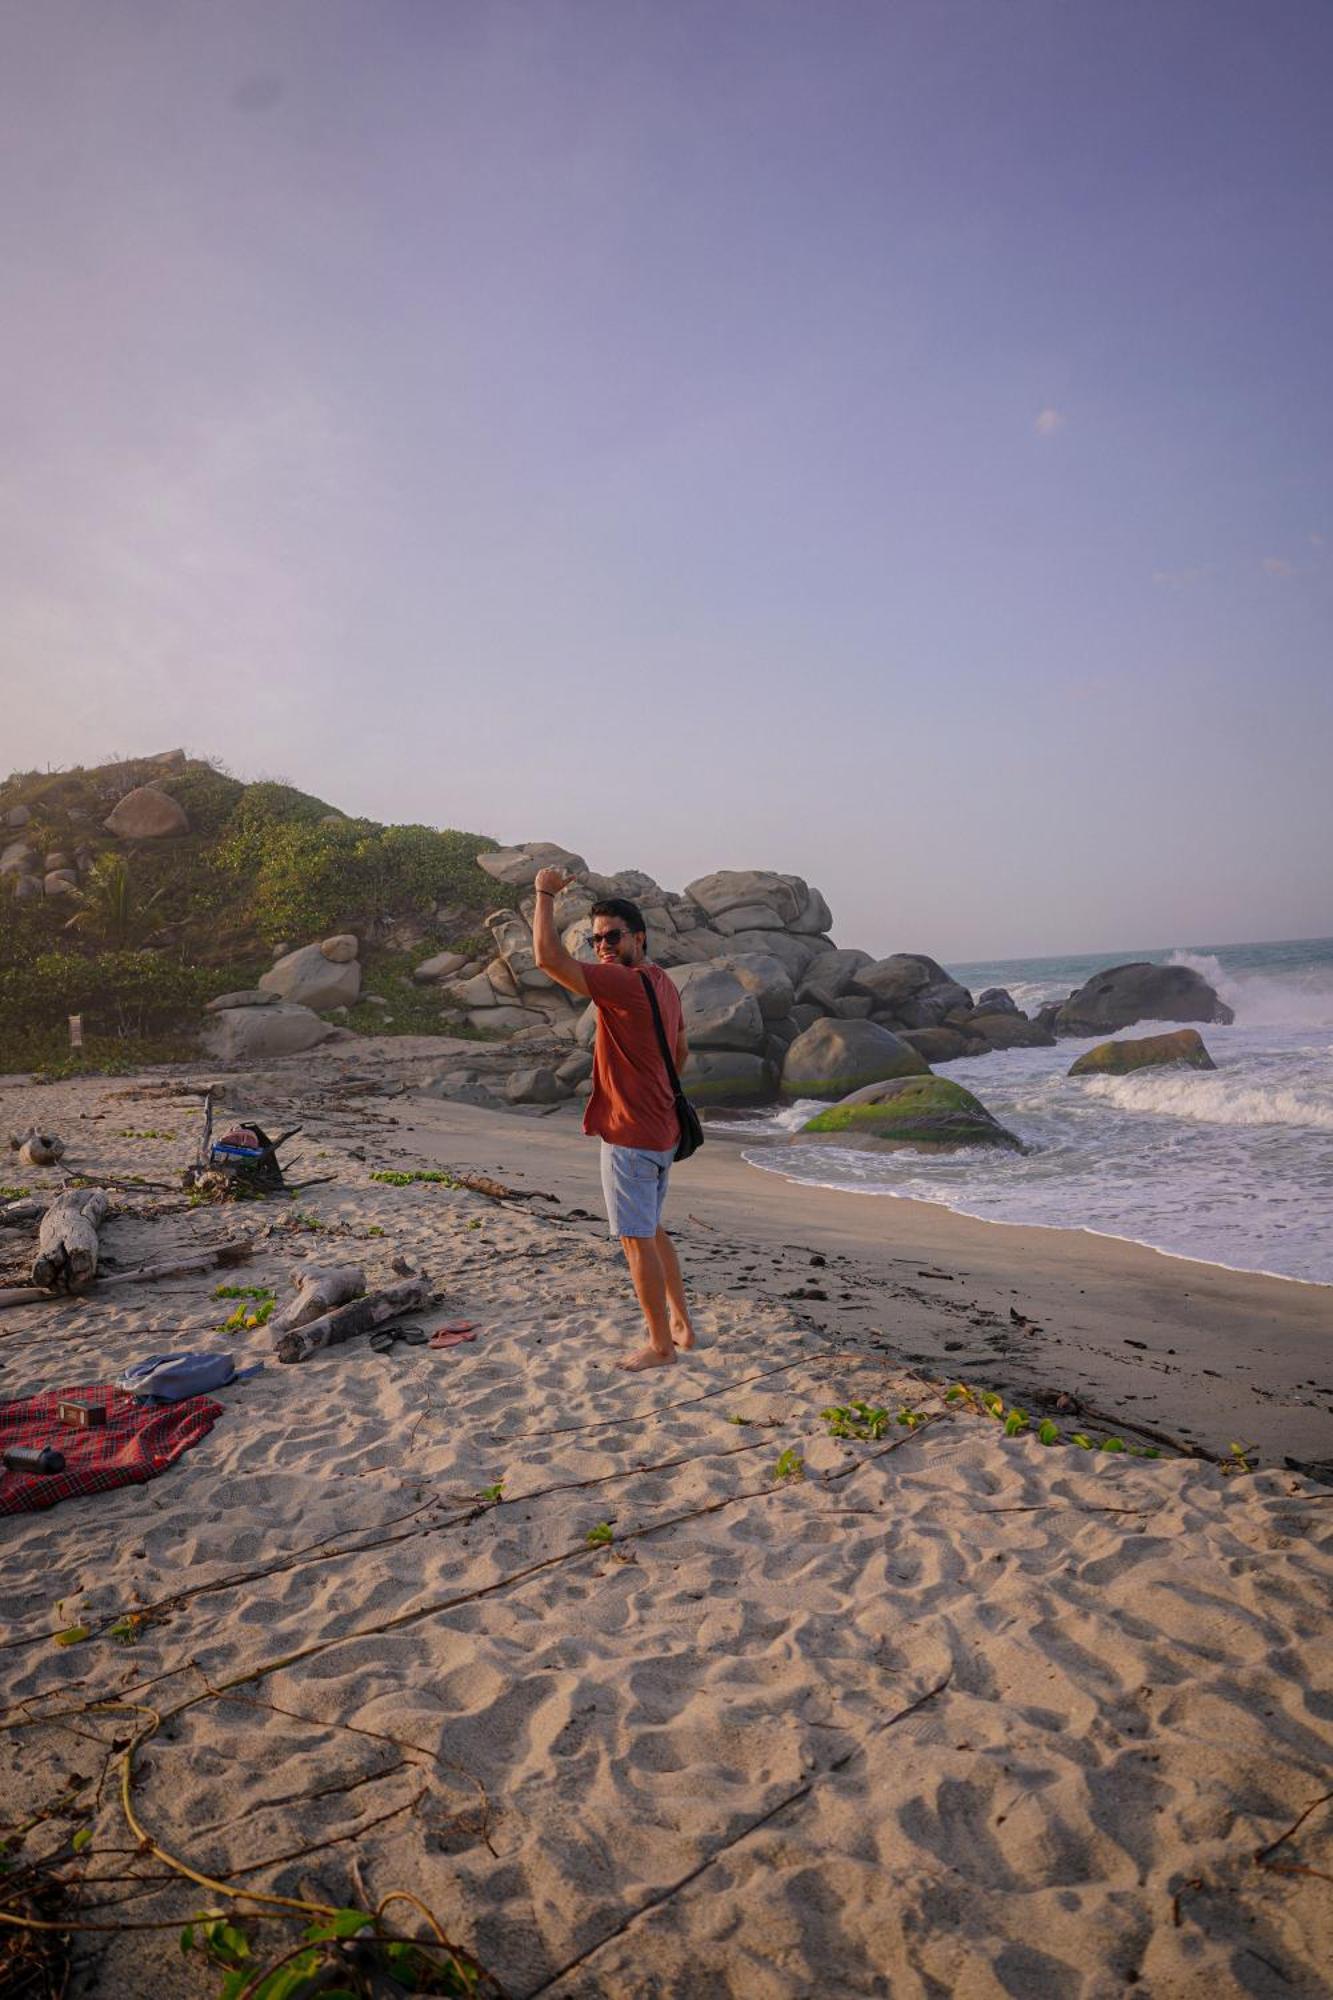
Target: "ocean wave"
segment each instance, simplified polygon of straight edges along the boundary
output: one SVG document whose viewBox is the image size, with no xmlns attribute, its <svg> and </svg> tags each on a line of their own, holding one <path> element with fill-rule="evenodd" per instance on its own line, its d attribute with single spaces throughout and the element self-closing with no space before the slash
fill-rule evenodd
<svg viewBox="0 0 1333 2000">
<path fill-rule="evenodd" d="M 1333 971 L 1326 965 L 1314 965 L 1282 975 L 1228 971 L 1216 956 L 1180 950 L 1172 953 L 1170 963 L 1197 971 L 1234 1011 L 1238 1027 L 1333 1027 Z"/>
<path fill-rule="evenodd" d="M 1223 1126 L 1278 1126 L 1333 1131 L 1333 1101 L 1288 1084 L 1265 1086 L 1224 1074 L 1170 1070 L 1116 1077 L 1088 1077 L 1084 1084 L 1085 1092 L 1126 1111 Z"/>
</svg>

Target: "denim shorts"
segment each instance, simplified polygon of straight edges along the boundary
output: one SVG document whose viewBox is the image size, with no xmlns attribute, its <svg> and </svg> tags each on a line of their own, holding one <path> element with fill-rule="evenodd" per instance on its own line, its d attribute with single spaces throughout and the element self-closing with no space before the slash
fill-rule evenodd
<svg viewBox="0 0 1333 2000">
<path fill-rule="evenodd" d="M 654 1238 L 660 1225 L 674 1150 L 660 1151 L 615 1145 L 602 1140 L 600 1148 L 601 1177 L 611 1237 Z"/>
</svg>

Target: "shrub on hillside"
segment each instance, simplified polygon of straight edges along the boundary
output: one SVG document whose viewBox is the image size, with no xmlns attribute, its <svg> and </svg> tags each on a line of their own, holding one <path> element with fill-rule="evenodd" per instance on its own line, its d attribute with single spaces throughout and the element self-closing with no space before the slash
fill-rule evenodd
<svg viewBox="0 0 1333 2000">
<path fill-rule="evenodd" d="M 0 965 L 0 1046 L 32 1027 L 61 1027 L 68 1014 L 82 1014 L 87 1032 L 105 1036 L 144 1036 L 166 1032 L 196 1021 L 204 1002 L 217 990 L 217 973 L 148 949 L 107 951 L 91 958 L 72 951 L 43 950 Z"/>
<path fill-rule="evenodd" d="M 392 915 L 429 912 L 442 901 L 483 910 L 507 898 L 476 866 L 475 855 L 496 845 L 483 836 L 417 826 L 381 826 L 365 820 L 312 821 L 306 818 L 274 818 L 254 809 L 252 786 L 212 856 L 212 866 L 238 887 L 247 886 L 249 916 L 256 932 L 267 941 L 306 939 L 333 929 Z"/>
</svg>

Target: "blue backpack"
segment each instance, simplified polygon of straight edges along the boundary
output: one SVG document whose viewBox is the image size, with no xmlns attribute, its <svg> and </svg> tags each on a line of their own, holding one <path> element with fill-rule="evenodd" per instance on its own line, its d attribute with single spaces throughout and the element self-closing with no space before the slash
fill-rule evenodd
<svg viewBox="0 0 1333 2000">
<path fill-rule="evenodd" d="M 116 1386 L 142 1402 L 157 1404 L 180 1401 L 249 1378 L 262 1370 L 263 1362 L 238 1372 L 230 1355 L 197 1351 L 148 1357 L 131 1365 L 119 1379 Z"/>
</svg>

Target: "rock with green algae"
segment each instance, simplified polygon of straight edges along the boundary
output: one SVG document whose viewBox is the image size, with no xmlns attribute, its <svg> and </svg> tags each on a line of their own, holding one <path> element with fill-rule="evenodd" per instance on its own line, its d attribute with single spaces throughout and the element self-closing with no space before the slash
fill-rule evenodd
<svg viewBox="0 0 1333 2000">
<path fill-rule="evenodd" d="M 945 1151 L 966 1147 L 981 1146 L 1024 1152 L 1023 1142 L 1002 1126 L 974 1095 L 952 1080 L 933 1075 L 896 1078 L 878 1082 L 857 1091 L 818 1114 L 801 1129 L 799 1139 L 839 1142 L 871 1149 Z"/>
<path fill-rule="evenodd" d="M 1202 1070 L 1214 1070 L 1216 1066 L 1197 1030 L 1187 1028 L 1163 1034 L 1124 1040 L 1111 1040 L 1098 1045 L 1077 1058 L 1068 1071 L 1069 1076 L 1092 1074 L 1125 1075 L 1146 1067 L 1180 1065 Z"/>
</svg>

